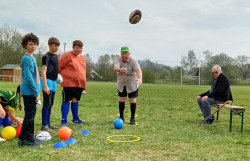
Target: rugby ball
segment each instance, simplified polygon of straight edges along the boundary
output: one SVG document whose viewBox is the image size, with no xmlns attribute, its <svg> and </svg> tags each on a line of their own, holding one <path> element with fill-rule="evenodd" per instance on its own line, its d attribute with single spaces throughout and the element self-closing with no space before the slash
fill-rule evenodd
<svg viewBox="0 0 250 161">
<path fill-rule="evenodd" d="M 132 12 L 131 13 L 129 17 L 129 21 L 131 24 L 135 24 L 139 22 L 141 20 L 142 14 L 140 10 L 135 10 Z"/>
<path fill-rule="evenodd" d="M 57 82 L 58 83 L 62 83 L 63 81 L 63 77 L 59 74 L 58 73 Z"/>
<path fill-rule="evenodd" d="M 11 125 L 11 126 L 16 127 L 17 127 L 17 124 L 14 120 Z M 21 123 L 23 123 L 23 119 L 19 117 L 15 117 L 20 120 Z"/>
<path fill-rule="evenodd" d="M 49 132 L 45 131 L 41 131 L 36 134 L 36 139 L 43 142 L 46 141 L 47 141 L 51 140 L 51 136 Z"/>
</svg>

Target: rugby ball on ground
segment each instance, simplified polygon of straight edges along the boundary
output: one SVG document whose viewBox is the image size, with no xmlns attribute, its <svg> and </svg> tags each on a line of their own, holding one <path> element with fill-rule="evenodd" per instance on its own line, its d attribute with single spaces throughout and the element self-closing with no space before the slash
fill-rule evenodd
<svg viewBox="0 0 250 161">
<path fill-rule="evenodd" d="M 17 124 L 14 120 L 11 125 L 11 126 L 16 127 L 17 127 Z M 23 123 L 23 119 L 19 117 L 15 117 L 21 121 L 21 123 Z"/>
<path fill-rule="evenodd" d="M 129 22 L 132 24 L 135 24 L 139 22 L 142 16 L 142 14 L 140 10 L 135 10 L 130 14 L 129 18 Z"/>
<path fill-rule="evenodd" d="M 43 142 L 46 141 L 47 141 L 51 140 L 51 136 L 49 132 L 45 131 L 41 131 L 36 134 L 36 139 Z"/>
<path fill-rule="evenodd" d="M 57 82 L 58 83 L 62 83 L 63 81 L 63 77 L 59 74 L 58 73 Z"/>
</svg>

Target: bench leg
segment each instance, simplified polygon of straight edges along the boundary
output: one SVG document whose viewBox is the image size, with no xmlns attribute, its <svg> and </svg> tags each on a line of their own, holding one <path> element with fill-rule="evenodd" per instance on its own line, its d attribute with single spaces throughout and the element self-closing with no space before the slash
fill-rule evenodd
<svg viewBox="0 0 250 161">
<path fill-rule="evenodd" d="M 241 132 L 243 132 L 243 118 L 244 112 L 242 112 L 242 116 L 241 127 Z"/>
<path fill-rule="evenodd" d="M 219 111 L 217 111 L 217 121 L 219 118 Z M 219 105 L 217 105 L 217 110 L 219 107 Z"/>
<path fill-rule="evenodd" d="M 230 133 L 232 130 L 232 114 L 233 112 L 231 108 L 230 110 L 230 123 L 229 127 Z"/>
<path fill-rule="evenodd" d="M 219 110 L 217 113 L 217 121 L 219 117 Z"/>
</svg>

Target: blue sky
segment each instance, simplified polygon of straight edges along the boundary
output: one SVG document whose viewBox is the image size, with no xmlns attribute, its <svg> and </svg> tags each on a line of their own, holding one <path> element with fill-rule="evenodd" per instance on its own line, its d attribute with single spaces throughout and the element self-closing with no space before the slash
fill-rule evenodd
<svg viewBox="0 0 250 161">
<path fill-rule="evenodd" d="M 88 53 L 94 61 L 97 61 L 98 57 L 105 54 L 119 54 L 121 46 L 129 46 L 131 51 L 131 56 L 139 60 L 146 59 L 156 62 L 172 66 L 180 64 L 181 57 L 187 54 L 189 50 L 194 50 L 198 58 L 203 59 L 202 51 L 209 50 L 214 54 L 225 53 L 234 58 L 240 55 L 246 55 L 250 56 L 250 1 L 244 0 L 151 0 L 70 0 L 0 0 L 0 26 L 7 24 L 18 29 L 22 33 L 34 32 L 45 46 L 49 37 L 53 36 L 59 38 L 61 44 L 66 43 L 66 51 L 71 50 L 72 42 L 77 39 L 83 40 L 84 46 L 83 54 Z M 142 20 L 137 24 L 133 25 L 128 22 L 129 14 L 135 9 L 140 9 L 142 12 Z M 59 50 L 63 51 L 63 45 L 61 45 Z"/>
</svg>

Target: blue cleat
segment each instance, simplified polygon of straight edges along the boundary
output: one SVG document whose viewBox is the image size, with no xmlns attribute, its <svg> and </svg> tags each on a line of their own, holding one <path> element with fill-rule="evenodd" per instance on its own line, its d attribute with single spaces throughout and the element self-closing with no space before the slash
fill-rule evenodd
<svg viewBox="0 0 250 161">
<path fill-rule="evenodd" d="M 75 123 L 79 124 L 84 123 L 85 123 L 85 122 L 79 119 L 79 118 L 77 119 L 73 119 L 72 122 Z"/>
</svg>

